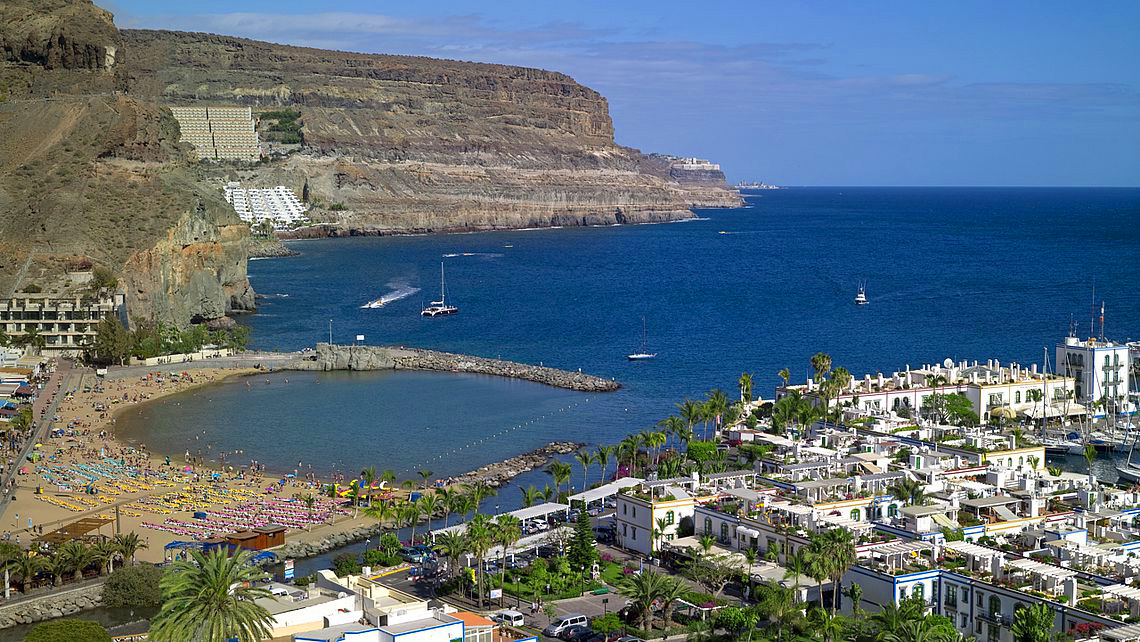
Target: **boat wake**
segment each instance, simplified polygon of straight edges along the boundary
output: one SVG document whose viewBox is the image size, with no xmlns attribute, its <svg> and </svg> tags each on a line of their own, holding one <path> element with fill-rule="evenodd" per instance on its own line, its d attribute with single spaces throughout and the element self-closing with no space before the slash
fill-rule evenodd
<svg viewBox="0 0 1140 642">
<path fill-rule="evenodd" d="M 383 307 L 388 304 L 408 297 L 420 291 L 420 288 L 403 285 L 383 295 L 379 298 L 365 304 L 359 307 L 366 309 L 371 309 Z"/>
<path fill-rule="evenodd" d="M 462 253 L 456 253 L 442 254 L 443 258 L 472 257 L 495 258 L 503 257 L 503 253 L 473 252 L 464 252 Z"/>
</svg>

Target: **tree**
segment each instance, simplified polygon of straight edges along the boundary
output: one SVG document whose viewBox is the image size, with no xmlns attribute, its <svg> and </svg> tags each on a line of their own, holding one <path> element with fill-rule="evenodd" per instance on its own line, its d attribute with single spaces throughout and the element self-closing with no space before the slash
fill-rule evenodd
<svg viewBox="0 0 1140 642">
<path fill-rule="evenodd" d="M 71 618 L 62 618 L 38 623 L 28 632 L 25 642 L 110 642 L 112 639 L 109 633 L 100 625 L 96 622 Z"/>
<path fill-rule="evenodd" d="M 878 639 L 894 639 L 891 637 L 901 633 L 907 623 L 916 622 L 926 617 L 926 606 L 925 599 L 913 596 L 902 599 L 898 602 L 889 601 L 881 606 L 880 610 L 873 614 L 868 618 L 876 630 Z"/>
<path fill-rule="evenodd" d="M 1088 473 L 1090 481 L 1095 481 L 1092 465 L 1097 457 L 1097 452 L 1095 448 L 1092 444 L 1086 444 L 1083 450 L 1083 455 L 1085 459 Z"/>
<path fill-rule="evenodd" d="M 758 610 L 767 621 L 774 625 L 777 635 L 777 640 L 782 640 L 784 632 L 791 630 L 794 625 L 801 617 L 801 611 L 797 601 L 798 590 L 794 592 L 773 581 L 758 586 Z"/>
<path fill-rule="evenodd" d="M 892 495 L 901 500 L 908 505 L 922 505 L 926 503 L 925 488 L 923 483 L 905 476 L 889 488 Z"/>
<path fill-rule="evenodd" d="M 646 569 L 639 574 L 630 575 L 623 578 L 618 585 L 618 592 L 629 599 L 637 608 L 642 625 L 642 629 L 649 630 L 652 622 L 652 603 L 660 597 L 665 581 L 663 575 L 650 569 Z"/>
<path fill-rule="evenodd" d="M 861 600 L 863 592 L 862 586 L 858 583 L 853 583 L 848 587 L 847 594 L 852 601 L 852 608 L 854 616 L 858 620 L 862 620 L 862 611 Z"/>
<path fill-rule="evenodd" d="M 734 607 L 726 607 L 716 612 L 715 622 L 717 627 L 727 631 L 732 634 L 733 638 L 739 640 L 744 632 L 751 628 L 755 628 L 756 622 L 756 615 L 752 611 L 733 606 Z"/>
<path fill-rule="evenodd" d="M 601 475 L 600 482 L 604 483 L 607 470 L 611 455 L 614 451 L 614 448 L 610 446 L 597 446 L 595 454 L 595 460 L 599 463 L 601 470 Z"/>
<path fill-rule="evenodd" d="M 68 573 L 73 571 L 71 563 L 65 554 L 58 550 L 49 556 L 43 557 L 41 568 L 51 574 L 53 586 L 59 587 Z"/>
<path fill-rule="evenodd" d="M 522 488 L 520 485 L 520 490 L 522 494 L 522 502 L 525 509 L 533 506 L 538 503 L 538 500 L 542 498 L 541 492 L 532 485 L 527 488 Z"/>
<path fill-rule="evenodd" d="M 750 596 L 752 594 L 753 586 L 753 579 L 751 572 L 754 565 L 758 558 L 758 551 L 754 548 L 748 548 L 743 551 L 744 558 L 747 564 L 747 579 Z"/>
<path fill-rule="evenodd" d="M 449 575 L 453 572 L 454 568 L 460 557 L 468 551 L 468 545 L 466 536 L 462 533 L 451 531 L 445 531 L 436 537 L 434 548 L 442 555 L 447 558 L 447 563 L 445 569 Z"/>
<path fill-rule="evenodd" d="M 732 577 L 736 575 L 736 570 L 717 556 L 704 554 L 698 556 L 685 567 L 685 575 L 699 584 L 709 592 L 718 598 Z"/>
<path fill-rule="evenodd" d="M 746 372 L 741 374 L 739 381 L 740 395 L 741 401 L 745 403 L 751 403 L 752 399 L 753 382 L 753 378 L 752 374 Z"/>
<path fill-rule="evenodd" d="M 100 575 L 105 575 L 110 573 L 113 566 L 114 559 L 119 554 L 113 542 L 108 539 L 104 539 L 93 544 L 89 550 L 92 562 L 98 565 Z"/>
<path fill-rule="evenodd" d="M 506 569 L 505 560 L 509 547 L 514 545 L 522 536 L 522 523 L 520 519 L 510 514 L 503 514 L 496 517 L 493 538 L 496 544 L 502 547 L 500 568 L 505 575 Z M 500 597 L 500 606 L 502 606 L 502 597 Z"/>
<path fill-rule="evenodd" d="M 841 590 L 842 578 L 855 563 L 856 559 L 854 544 L 851 531 L 845 528 L 833 528 L 824 534 L 827 553 L 830 561 L 828 565 L 833 588 L 832 616 L 834 616 L 838 606 L 838 597 Z"/>
<path fill-rule="evenodd" d="M 568 464 L 564 462 L 555 460 L 544 470 L 555 480 L 555 489 L 557 497 L 561 495 L 561 487 L 564 482 L 568 481 L 572 471 L 572 467 Z"/>
<path fill-rule="evenodd" d="M 181 642 L 188 640 L 207 642 L 223 642 L 235 637 L 240 640 L 260 640 L 269 638 L 273 616 L 254 600 L 263 598 L 276 599 L 267 588 L 254 586 L 254 582 L 265 577 L 265 573 L 251 563 L 252 551 L 241 550 L 231 557 L 223 550 L 217 549 L 208 555 L 195 551 L 190 551 L 191 559 L 176 561 L 162 579 L 163 606 L 152 622 L 149 637 L 157 642 Z"/>
<path fill-rule="evenodd" d="M 130 355 L 131 343 L 130 334 L 124 326 L 118 316 L 113 314 L 102 318 L 96 329 L 96 335 L 93 342 L 94 360 L 100 363 L 117 363 L 123 366 Z"/>
<path fill-rule="evenodd" d="M 433 474 L 433 471 L 427 469 L 423 469 L 418 471 L 418 475 L 422 478 L 423 484 L 423 488 L 426 490 L 428 486 L 428 483 Z"/>
<path fill-rule="evenodd" d="M 623 628 L 623 624 L 617 613 L 611 613 L 595 618 L 590 624 L 590 628 L 604 635 L 608 636 L 619 631 Z"/>
<path fill-rule="evenodd" d="M 0 541 L 0 565 L 3 569 L 4 576 L 3 577 L 4 584 L 3 599 L 10 599 L 10 576 L 16 562 L 20 558 L 22 551 L 18 546 L 9 541 Z"/>
<path fill-rule="evenodd" d="M 334 557 L 332 561 L 332 571 L 339 577 L 345 577 L 352 575 L 359 574 L 362 570 L 360 562 L 357 556 L 351 553 L 341 553 Z"/>
<path fill-rule="evenodd" d="M 782 368 L 777 373 L 779 377 L 783 380 L 785 389 L 788 385 L 790 380 L 790 372 L 788 368 Z"/>
<path fill-rule="evenodd" d="M 816 607 L 812 609 L 808 615 L 808 619 L 815 633 L 821 637 L 824 642 L 833 642 L 839 639 L 845 627 L 843 623 L 843 618 L 832 613 L 828 613 L 825 609 Z"/>
<path fill-rule="evenodd" d="M 1055 616 L 1049 605 L 1044 602 L 1038 602 L 1024 608 L 1016 609 L 1011 630 L 1015 642 L 1049 642 L 1052 637 L 1052 633 L 1055 621 Z"/>
<path fill-rule="evenodd" d="M 114 608 L 151 608 L 160 606 L 162 602 L 162 594 L 160 583 L 164 573 L 159 567 L 146 564 L 118 568 L 112 572 L 105 582 L 102 594 L 103 606 Z"/>
<path fill-rule="evenodd" d="M 40 571 L 44 570 L 46 565 L 44 556 L 37 556 L 34 552 L 28 551 L 24 551 L 21 555 L 12 562 L 12 568 L 20 578 L 21 590 L 22 593 L 27 593 L 29 588 L 35 577 Z"/>
<path fill-rule="evenodd" d="M 571 567 L 582 572 L 588 572 L 598 557 L 595 535 L 589 516 L 583 505 L 580 508 L 567 554 Z"/>
<path fill-rule="evenodd" d="M 676 577 L 666 575 L 659 589 L 658 599 L 663 603 L 663 613 L 664 627 L 667 629 L 671 623 L 674 606 L 677 601 L 683 599 L 689 592 L 689 587 Z"/>
<path fill-rule="evenodd" d="M 695 422 L 700 420 L 701 412 L 698 403 L 686 398 L 683 402 L 676 404 L 680 418 L 686 422 L 688 434 L 692 434 L 693 430 L 693 426 Z"/>
<path fill-rule="evenodd" d="M 581 449 L 575 453 L 574 458 L 582 468 L 583 474 L 583 480 L 582 491 L 587 490 L 587 478 L 589 467 L 594 461 L 594 455 L 589 450 Z"/>
<path fill-rule="evenodd" d="M 119 554 L 123 560 L 130 564 L 134 564 L 136 553 L 140 550 L 148 549 L 148 546 L 135 532 L 125 533 L 121 533 L 114 536 L 112 540 Z"/>
<path fill-rule="evenodd" d="M 493 541 L 493 530 L 489 517 L 478 513 L 468 522 L 466 533 L 469 550 L 476 558 L 477 566 L 477 587 L 479 609 L 483 608 L 484 591 L 483 591 L 485 570 L 484 565 L 484 559 Z"/>
<path fill-rule="evenodd" d="M 93 562 L 94 556 L 89 546 L 80 540 L 70 540 L 62 545 L 57 552 L 66 560 L 69 567 L 74 573 L 74 579 L 78 580 L 82 579 L 83 570 Z"/>
</svg>

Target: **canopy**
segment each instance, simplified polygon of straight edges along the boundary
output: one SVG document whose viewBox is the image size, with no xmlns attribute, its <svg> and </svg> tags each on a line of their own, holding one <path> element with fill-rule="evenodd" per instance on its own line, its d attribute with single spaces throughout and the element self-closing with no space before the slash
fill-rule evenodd
<svg viewBox="0 0 1140 642">
<path fill-rule="evenodd" d="M 1012 408 L 1004 406 L 1000 407 L 994 408 L 989 411 L 991 417 L 996 418 L 1014 419 L 1017 414 Z"/>
</svg>

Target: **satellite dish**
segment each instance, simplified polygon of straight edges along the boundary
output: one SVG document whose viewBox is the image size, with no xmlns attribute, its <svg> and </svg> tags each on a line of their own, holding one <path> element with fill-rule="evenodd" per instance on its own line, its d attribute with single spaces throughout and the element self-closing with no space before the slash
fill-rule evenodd
<svg viewBox="0 0 1140 642">
<path fill-rule="evenodd" d="M 950 358 L 949 357 L 944 360 L 943 365 L 945 368 L 949 369 L 953 367 L 954 365 L 954 361 Z"/>
</svg>

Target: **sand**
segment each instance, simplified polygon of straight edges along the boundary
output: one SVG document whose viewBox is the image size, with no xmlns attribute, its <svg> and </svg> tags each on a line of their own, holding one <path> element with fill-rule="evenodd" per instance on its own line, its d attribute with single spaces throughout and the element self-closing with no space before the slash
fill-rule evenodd
<svg viewBox="0 0 1140 642">
<path fill-rule="evenodd" d="M 197 526 L 194 511 L 209 510 L 232 513 L 238 522 L 254 512 L 259 519 L 283 509 L 303 521 L 317 520 L 321 523 L 297 525 L 287 533 L 287 541 L 315 540 L 371 522 L 370 518 L 351 516 L 351 512 L 325 499 L 313 514 L 292 498 L 303 494 L 319 495 L 320 480 L 290 479 L 243 469 L 221 471 L 181 457 L 158 455 L 117 441 L 113 434 L 114 416 L 128 407 L 233 377 L 257 373 L 257 369 L 195 368 L 176 378 L 169 377 L 175 367 L 164 367 L 160 376 L 140 370 L 137 375 L 105 380 L 97 390 L 93 374 L 73 375 L 66 385 L 71 394 L 61 404 L 54 428 L 66 428 L 65 436 L 47 438 L 37 451 L 42 457 L 38 463 L 23 462 L 29 473 L 17 475 L 16 499 L 0 517 L 0 531 L 25 546 L 37 536 L 89 516 L 113 520 L 94 531 L 108 536 L 118 532 L 135 532 L 149 545 L 137 558 L 155 562 L 164 560 L 164 546 L 171 541 L 192 539 L 185 532 L 181 534 L 157 530 L 144 524 L 165 526 L 168 520 Z"/>
</svg>

